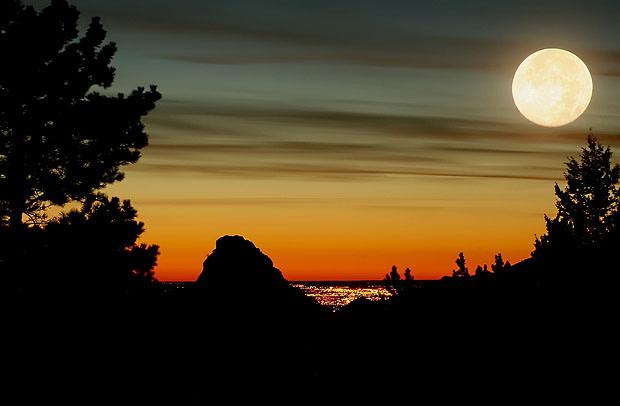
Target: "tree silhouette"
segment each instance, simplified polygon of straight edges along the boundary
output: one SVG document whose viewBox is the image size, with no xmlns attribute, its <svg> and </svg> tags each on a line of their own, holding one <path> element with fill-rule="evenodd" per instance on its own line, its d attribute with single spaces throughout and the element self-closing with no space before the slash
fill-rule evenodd
<svg viewBox="0 0 620 406">
<path fill-rule="evenodd" d="M 385 285 L 387 290 L 394 295 L 398 293 L 398 286 L 401 280 L 401 277 L 395 265 L 393 265 L 390 272 L 386 274 L 384 279 Z"/>
<path fill-rule="evenodd" d="M 466 266 L 466 260 L 463 252 L 460 252 L 455 262 L 457 265 L 457 270 L 453 270 L 453 277 L 456 278 L 466 278 L 470 276 L 469 273 L 468 269 Z"/>
<path fill-rule="evenodd" d="M 52 0 L 50 5 L 39 12 L 17 0 L 2 0 L 0 7 L 0 147 L 0 221 L 12 230 L 13 255 L 20 250 L 20 234 L 24 224 L 39 223 L 45 219 L 46 209 L 54 205 L 62 205 L 73 200 L 83 200 L 105 185 L 123 179 L 120 166 L 136 162 L 140 156 L 140 149 L 147 145 L 148 138 L 141 120 L 161 97 L 153 85 L 149 91 L 139 87 L 128 95 L 105 95 L 94 89 L 108 88 L 113 84 L 115 70 L 110 64 L 116 50 L 115 43 L 105 43 L 106 32 L 98 18 L 93 18 L 84 35 L 79 37 L 78 26 L 79 11 L 64 0 Z"/>
<path fill-rule="evenodd" d="M 612 153 L 609 147 L 603 147 L 594 136 L 590 135 L 587 142 L 587 147 L 582 149 L 579 159 L 570 158 L 566 165 L 567 169 L 565 173 L 566 187 L 562 190 L 556 183 L 555 187 L 557 214 L 555 218 L 545 217 L 547 232 L 535 241 L 535 249 L 532 254 L 548 277 L 557 280 L 561 275 L 565 278 L 576 278 L 579 271 L 591 268 L 600 272 L 605 269 L 613 269 L 613 253 L 618 247 L 618 231 L 620 227 L 620 189 L 618 185 L 620 178 L 620 166 L 612 163 Z"/>
<path fill-rule="evenodd" d="M 474 275 L 478 278 L 481 279 L 488 278 L 488 277 L 490 273 L 488 270 L 488 268 L 487 264 L 483 264 L 485 265 L 483 266 L 478 265 L 476 268 L 475 273 Z"/>
<path fill-rule="evenodd" d="M 402 294 L 408 291 L 413 285 L 414 277 L 410 268 L 406 268 L 402 279 L 396 267 L 397 266 L 393 265 L 390 273 L 385 276 L 384 280 L 386 288 L 393 295 L 397 295 Z"/>
<path fill-rule="evenodd" d="M 563 190 L 555 183 L 555 193 L 558 199 L 556 205 L 558 210 L 557 219 L 568 224 L 575 236 L 584 244 L 597 245 L 607 238 L 613 226 L 613 220 L 619 208 L 619 192 L 618 183 L 620 179 L 620 166 L 611 162 L 612 153 L 609 147 L 603 147 L 594 136 L 589 135 L 587 148 L 583 148 L 578 162 L 575 158 L 570 158 L 565 176 L 568 185 Z"/>
<path fill-rule="evenodd" d="M 47 283 L 49 278 L 57 280 L 53 285 L 61 284 L 85 292 L 102 292 L 106 294 L 120 294 L 148 287 L 156 282 L 153 271 L 159 252 L 157 245 L 136 244 L 137 240 L 144 231 L 144 223 L 136 221 L 137 213 L 128 200 L 122 201 L 115 197 L 110 199 L 101 194 L 87 198 L 81 209 L 69 211 L 49 223 L 44 231 L 43 262 L 39 268 L 53 271 L 46 276 L 34 275 L 35 279 L 41 279 Z"/>
<path fill-rule="evenodd" d="M 387 276 L 386 274 L 386 279 L 390 280 L 394 282 L 402 280 L 401 279 L 401 278 L 400 274 L 399 274 L 396 266 L 394 264 L 391 269 L 391 271 Z"/>
<path fill-rule="evenodd" d="M 504 262 L 503 258 L 501 253 L 497 253 L 494 258 L 494 262 L 491 266 L 492 271 L 496 274 L 500 274 L 504 272 L 506 269 L 506 265 L 509 264 Z"/>
</svg>

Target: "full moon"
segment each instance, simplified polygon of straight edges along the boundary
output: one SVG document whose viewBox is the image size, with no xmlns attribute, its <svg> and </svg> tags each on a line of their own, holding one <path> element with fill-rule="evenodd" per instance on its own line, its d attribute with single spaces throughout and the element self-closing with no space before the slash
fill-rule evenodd
<svg viewBox="0 0 620 406">
<path fill-rule="evenodd" d="M 539 125 L 547 127 L 559 127 L 574 121 L 585 111 L 590 102 L 593 88 L 592 80 L 589 70 L 582 60 L 572 53 L 561 49 L 550 48 L 537 51 L 526 58 L 517 69 L 512 84 L 512 94 L 517 108 L 527 119 Z"/>
</svg>

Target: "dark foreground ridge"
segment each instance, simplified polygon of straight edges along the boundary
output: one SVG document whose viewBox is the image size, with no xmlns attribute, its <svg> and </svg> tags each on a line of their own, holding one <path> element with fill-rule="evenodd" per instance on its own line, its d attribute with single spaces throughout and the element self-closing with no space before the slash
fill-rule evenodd
<svg viewBox="0 0 620 406">
<path fill-rule="evenodd" d="M 604 321 L 610 310 L 603 303 L 593 301 L 593 291 L 541 291 L 537 284 L 504 285 L 446 280 L 421 288 L 399 290 L 391 299 L 375 302 L 357 301 L 336 313 L 327 312 L 288 283 L 269 258 L 250 241 L 238 236 L 224 236 L 217 241 L 215 250 L 208 256 L 195 287 L 168 292 L 161 290 L 133 298 L 65 303 L 14 300 L 8 323 L 10 356 L 6 365 L 12 373 L 12 389 L 29 401 L 56 399 L 114 401 L 121 399 L 132 404 L 209 404 L 221 394 L 230 399 L 248 395 L 230 387 L 260 388 L 260 392 L 251 392 L 255 399 L 273 399 L 284 395 L 284 388 L 318 394 L 328 391 L 344 391 L 414 385 L 419 396 L 459 396 L 488 394 L 489 388 L 525 395 L 557 390 L 570 383 L 607 385 L 607 380 L 597 363 L 607 356 L 609 320 Z M 450 391 L 437 393 L 448 381 Z M 28 390 L 34 385 L 41 389 L 35 392 Z M 514 265 L 517 270 L 532 267 Z"/>
<path fill-rule="evenodd" d="M 194 286 L 172 291 L 164 289 L 153 274 L 159 247 L 136 242 L 145 229 L 130 202 L 98 195 L 86 200 L 81 209 L 66 213 L 42 227 L 0 228 L 0 267 L 14 277 L 2 286 L 8 312 L 5 327 L 9 398 L 20 398 L 27 405 L 70 400 L 81 404 L 100 403 L 192 405 L 209 404 L 223 396 L 230 400 L 251 393 L 255 400 L 271 400 L 292 389 L 304 395 L 336 390 L 358 395 L 369 388 L 424 395 L 463 398 L 469 394 L 478 397 L 499 392 L 539 399 L 542 395 L 585 394 L 589 403 L 598 404 L 615 385 L 606 363 L 617 350 L 616 334 L 618 273 L 617 254 L 620 243 L 620 166 L 611 164 L 611 151 L 589 136 L 587 147 L 567 164 L 566 188 L 555 187 L 558 212 L 554 218 L 546 217 L 546 233 L 536 239 L 531 257 L 511 266 L 498 252 L 491 266 L 479 266 L 471 273 L 464 253 L 459 253 L 452 274 L 430 284 L 416 284 L 411 268 L 400 275 L 395 265 L 384 279 L 393 296 L 379 301 L 357 300 L 336 313 L 328 312 L 289 283 L 267 255 L 240 235 L 219 238 Z"/>
</svg>

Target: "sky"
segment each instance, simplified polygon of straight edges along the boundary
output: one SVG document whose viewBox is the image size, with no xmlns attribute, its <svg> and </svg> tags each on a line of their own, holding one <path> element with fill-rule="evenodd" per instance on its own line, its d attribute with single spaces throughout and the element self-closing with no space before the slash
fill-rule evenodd
<svg viewBox="0 0 620 406">
<path fill-rule="evenodd" d="M 112 92 L 129 92 L 137 86 L 157 85 L 164 98 L 145 120 L 151 141 L 138 164 L 125 168 L 126 180 L 106 188 L 106 193 L 131 200 L 148 229 L 141 240 L 160 245 L 161 254 L 155 275 L 161 280 L 195 280 L 218 237 L 228 234 L 244 235 L 266 253 L 289 280 L 380 279 L 394 265 L 411 268 L 417 279 L 431 279 L 450 274 L 459 251 L 464 251 L 471 271 L 478 264 L 491 263 L 495 252 L 514 263 L 529 256 L 535 236 L 544 232 L 544 214 L 554 214 L 553 182 L 562 180 L 564 162 L 584 145 L 589 129 L 617 150 L 620 145 L 620 3 L 616 1 L 378 1 L 346 0 L 332 1 L 74 0 L 86 25 L 91 16 L 99 16 L 119 50 L 114 61 L 118 73 Z M 589 109 L 573 123 L 557 129 L 540 127 L 523 118 L 514 105 L 511 90 L 512 78 L 520 62 L 536 50 L 549 47 L 567 49 L 582 58 L 592 74 L 594 89 Z"/>
</svg>

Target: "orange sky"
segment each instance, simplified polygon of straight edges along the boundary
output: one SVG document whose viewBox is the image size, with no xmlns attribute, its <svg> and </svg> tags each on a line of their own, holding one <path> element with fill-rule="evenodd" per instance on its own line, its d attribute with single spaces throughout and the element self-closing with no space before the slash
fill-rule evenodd
<svg viewBox="0 0 620 406">
<path fill-rule="evenodd" d="M 384 178 L 361 182 L 254 180 L 191 178 L 172 175 L 160 178 L 156 185 L 144 172 L 130 171 L 125 181 L 110 188 L 109 192 L 131 199 L 147 229 L 142 241 L 160 244 L 162 253 L 156 273 L 160 280 L 194 280 L 201 270 L 202 262 L 214 247 L 217 237 L 227 234 L 240 234 L 251 240 L 270 257 L 289 280 L 380 279 L 394 263 L 402 270 L 409 265 L 418 279 L 438 278 L 451 272 L 457 253 L 464 250 L 471 271 L 480 263 L 491 263 L 495 253 L 500 252 L 513 263 L 529 255 L 535 234 L 544 230 L 543 212 L 553 210 L 552 182 L 438 177 L 406 177 Z"/>
</svg>

